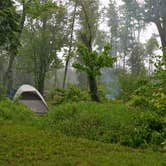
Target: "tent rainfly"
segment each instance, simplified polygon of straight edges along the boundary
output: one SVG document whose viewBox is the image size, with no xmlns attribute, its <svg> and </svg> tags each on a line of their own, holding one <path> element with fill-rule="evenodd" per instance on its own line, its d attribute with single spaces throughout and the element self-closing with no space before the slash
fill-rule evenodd
<svg viewBox="0 0 166 166">
<path fill-rule="evenodd" d="M 30 108 L 33 112 L 41 114 L 46 113 L 48 111 L 48 107 L 44 99 L 38 90 L 30 85 L 22 85 L 17 91 L 15 94 L 14 99 L 15 100 L 17 99 L 23 104 Z"/>
</svg>

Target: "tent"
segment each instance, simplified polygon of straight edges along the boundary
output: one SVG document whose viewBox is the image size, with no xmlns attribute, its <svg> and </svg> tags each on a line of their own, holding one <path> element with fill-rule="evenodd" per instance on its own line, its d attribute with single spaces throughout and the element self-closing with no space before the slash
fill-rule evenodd
<svg viewBox="0 0 166 166">
<path fill-rule="evenodd" d="M 44 99 L 38 90 L 30 85 L 22 85 L 16 92 L 14 98 L 14 100 L 18 99 L 20 102 L 28 107 L 33 111 L 37 113 L 42 114 L 48 111 L 48 107 Z"/>
</svg>

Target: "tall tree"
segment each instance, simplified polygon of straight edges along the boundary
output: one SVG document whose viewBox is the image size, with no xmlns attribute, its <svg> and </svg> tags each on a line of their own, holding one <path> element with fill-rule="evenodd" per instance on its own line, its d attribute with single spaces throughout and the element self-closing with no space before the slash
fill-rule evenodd
<svg viewBox="0 0 166 166">
<path fill-rule="evenodd" d="M 10 92 L 13 87 L 13 66 L 15 59 L 17 56 L 18 49 L 20 45 L 20 40 L 24 26 L 25 18 L 26 20 L 26 15 L 28 7 L 32 0 L 21 0 L 22 7 L 23 9 L 22 8 L 22 13 L 20 18 L 21 18 L 19 22 L 19 27 L 18 25 L 19 30 L 16 34 L 16 36 L 12 41 L 11 39 L 11 43 L 10 46 L 8 50 L 9 54 L 9 61 L 6 73 L 4 79 L 4 84 L 6 85 L 8 93 L 9 92 Z"/>
<path fill-rule="evenodd" d="M 141 13 L 142 9 L 141 11 L 139 4 L 137 0 L 121 0 L 125 3 L 122 6 L 121 4 L 122 12 L 122 13 L 124 17 L 122 17 L 125 22 L 126 20 L 126 25 L 128 25 L 129 30 L 130 28 L 131 33 L 132 34 L 130 34 L 133 40 L 138 43 L 140 42 L 140 37 L 141 31 L 144 27 L 145 26 L 143 21 L 142 18 L 143 18 Z"/>
<path fill-rule="evenodd" d="M 70 26 L 69 24 L 70 33 L 68 34 L 70 34 L 69 41 L 68 46 L 69 44 L 68 52 L 66 57 L 65 68 L 63 83 L 63 88 L 65 88 L 66 81 L 68 69 L 69 63 L 71 57 L 73 44 L 74 30 L 75 23 L 76 19 L 76 15 L 78 3 L 78 0 L 75 0 L 74 5 L 74 11 L 72 13 Z"/>
<path fill-rule="evenodd" d="M 58 52 L 65 43 L 66 37 L 66 27 L 64 26 L 66 23 L 66 18 L 65 20 L 66 15 L 66 11 L 63 6 L 58 6 L 52 1 L 40 1 L 35 4 L 29 13 L 27 21 L 26 30 L 24 34 L 26 36 L 23 40 L 23 49 L 24 49 L 22 53 L 23 59 L 25 58 L 25 63 L 28 63 L 28 68 L 31 67 L 31 70 L 34 75 L 34 79 L 35 85 L 42 95 L 44 93 L 45 81 L 46 76 L 48 72 L 49 71 L 53 68 L 58 68 L 60 64 L 60 61 L 57 55 Z"/>
<path fill-rule="evenodd" d="M 111 54 L 113 56 L 117 56 L 117 50 L 118 38 L 119 34 L 118 36 L 119 20 L 118 10 L 115 0 L 110 0 L 109 3 L 108 9 L 107 9 L 108 25 L 110 28 L 110 34 L 111 38 L 110 41 L 112 45 Z"/>
<path fill-rule="evenodd" d="M 145 48 L 144 50 L 143 44 L 139 43 L 137 43 L 133 45 L 133 48 L 128 60 L 128 61 L 130 68 L 132 74 L 136 76 L 140 75 L 141 73 L 144 74 L 141 72 L 145 71 L 144 62 L 145 52 Z"/>
<path fill-rule="evenodd" d="M 79 0 L 80 9 L 79 16 L 80 24 L 81 28 L 78 32 L 78 37 L 79 41 L 85 45 L 89 50 L 90 51 L 92 51 L 92 49 L 95 39 L 98 30 L 99 12 L 99 1 L 97 0 L 87 0 L 83 1 Z"/>
<path fill-rule="evenodd" d="M 1 0 L 0 3 L 0 46 L 5 46 L 10 45 L 10 41 L 14 39 L 16 37 L 15 34 L 16 33 L 19 31 L 18 24 L 19 19 L 19 15 L 17 14 L 16 9 L 14 6 L 13 2 L 10 0 Z"/>
<path fill-rule="evenodd" d="M 101 75 L 101 69 L 108 67 L 112 67 L 115 60 L 116 59 L 109 55 L 111 46 L 107 45 L 104 47 L 104 51 L 100 52 L 102 53 L 100 54 L 95 51 L 92 51 L 84 45 L 79 45 L 78 48 L 78 54 L 82 61 L 81 62 L 83 63 L 77 62 L 76 61 L 73 65 L 73 67 L 83 72 L 85 72 L 88 76 L 89 82 L 89 86 L 91 97 L 93 101 L 100 102 L 100 97 L 99 97 L 97 84 L 96 77 Z"/>
<path fill-rule="evenodd" d="M 146 52 L 147 56 L 146 54 L 148 61 L 148 68 L 149 76 L 152 72 L 152 69 L 154 57 L 155 56 L 154 51 L 158 49 L 159 47 L 158 46 L 158 42 L 155 36 L 153 35 L 148 41 L 146 44 Z"/>
<path fill-rule="evenodd" d="M 19 16 L 16 11 L 16 9 L 14 6 L 13 2 L 10 0 L 1 0 L 0 3 L 0 82 L 3 82 L 4 74 L 6 69 L 4 68 L 6 67 L 5 64 L 7 63 L 8 59 L 8 52 L 7 52 L 9 47 L 10 47 L 12 43 L 11 41 L 15 40 L 16 36 L 16 35 L 19 31 Z"/>
<path fill-rule="evenodd" d="M 166 53 L 165 55 L 166 49 L 166 9 L 165 11 L 166 7 L 166 1 L 164 0 L 145 0 L 144 3 L 142 12 L 144 16 L 144 19 L 147 23 L 152 22 L 155 24 L 158 30 L 160 36 L 162 47 L 164 57 L 165 57 L 166 57 Z M 166 58 L 164 58 L 165 60 Z"/>
<path fill-rule="evenodd" d="M 110 0 L 110 1 L 107 11 L 108 9 L 108 15 L 107 13 L 108 21 L 108 26 L 109 24 L 111 34 L 110 34 L 114 52 L 120 57 L 120 64 L 124 65 L 123 66 L 123 69 L 126 69 L 127 61 L 128 57 L 131 53 L 133 49 L 133 45 L 140 42 L 140 37 L 141 31 L 144 27 L 144 23 L 141 19 L 142 17 L 139 6 L 138 2 L 135 0 L 122 0 L 124 4 L 117 6 L 115 1 L 114 0 Z"/>
<path fill-rule="evenodd" d="M 97 32 L 98 32 L 99 14 L 99 0 L 87 0 L 83 1 L 79 0 L 78 2 L 79 8 L 79 20 L 80 28 L 77 32 L 77 36 L 78 42 L 82 43 L 87 49 L 88 47 L 89 52 L 91 52 L 93 48 Z M 87 75 L 82 73 L 78 73 L 78 77 L 81 87 L 86 87 L 87 83 L 88 81 L 90 85 L 90 78 L 87 78 Z M 81 57 L 80 60 L 81 62 Z"/>
</svg>

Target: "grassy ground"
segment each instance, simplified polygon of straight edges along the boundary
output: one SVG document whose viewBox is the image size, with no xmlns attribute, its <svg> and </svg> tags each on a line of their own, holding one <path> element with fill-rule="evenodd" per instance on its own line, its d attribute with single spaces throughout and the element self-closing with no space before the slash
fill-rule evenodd
<svg viewBox="0 0 166 166">
<path fill-rule="evenodd" d="M 0 166 L 21 166 L 19 165 L 27 166 L 61 166 L 65 165 L 70 166 L 70 165 L 81 166 L 105 166 L 103 165 L 114 166 L 166 166 L 166 154 L 159 152 L 154 152 L 150 150 L 141 150 L 129 148 L 118 145 L 106 144 L 98 142 L 75 138 L 73 137 L 69 137 L 59 134 L 37 129 L 37 128 L 30 125 L 18 124 L 11 121 L 6 121 L 0 124 Z"/>
</svg>

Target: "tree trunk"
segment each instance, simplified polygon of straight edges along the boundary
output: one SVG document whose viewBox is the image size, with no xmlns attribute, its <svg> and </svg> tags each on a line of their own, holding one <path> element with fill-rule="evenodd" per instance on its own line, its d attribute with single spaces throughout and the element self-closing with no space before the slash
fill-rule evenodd
<svg viewBox="0 0 166 166">
<path fill-rule="evenodd" d="M 99 99 L 98 92 L 97 83 L 95 77 L 92 76 L 88 76 L 89 83 L 89 87 L 92 100 L 98 102 L 100 102 L 100 97 Z"/>
<path fill-rule="evenodd" d="M 39 80 L 38 85 L 38 89 L 39 91 L 43 96 L 44 92 L 44 87 L 45 81 L 45 77 L 41 76 L 41 78 Z"/>
<path fill-rule="evenodd" d="M 151 64 L 150 57 L 149 55 L 148 66 L 149 64 L 148 71 L 149 77 L 151 74 Z"/>
<path fill-rule="evenodd" d="M 10 93 L 13 87 L 13 70 L 12 70 L 15 57 L 16 57 L 16 50 L 14 49 L 13 48 L 10 52 L 9 64 L 8 65 L 7 69 L 5 73 L 4 80 L 4 87 L 6 87 L 7 93 L 8 95 Z"/>
<path fill-rule="evenodd" d="M 164 24 L 163 22 L 163 26 L 160 20 L 158 21 L 155 22 L 155 23 L 157 27 L 160 37 L 162 46 L 163 56 L 166 56 L 165 54 L 166 50 L 166 23 Z"/>
<path fill-rule="evenodd" d="M 37 82 L 36 83 L 38 84 L 35 85 L 40 93 L 43 95 L 44 94 L 45 80 L 46 72 L 43 73 L 43 71 L 38 71 L 37 78 Z"/>
<path fill-rule="evenodd" d="M 5 72 L 4 80 L 4 84 L 7 89 L 7 92 L 11 92 L 11 91 L 13 87 L 13 66 L 15 59 L 17 55 L 17 51 L 19 46 L 21 36 L 24 26 L 25 19 L 26 15 L 26 13 L 25 9 L 26 9 L 25 3 L 23 0 L 23 11 L 19 27 L 20 30 L 15 41 L 11 41 L 13 42 L 10 47 L 9 52 L 9 62 L 6 73 Z"/>
<path fill-rule="evenodd" d="M 126 51 L 124 51 L 123 62 L 123 70 L 127 69 L 126 68 Z"/>
<path fill-rule="evenodd" d="M 68 68 L 70 57 L 70 55 L 72 50 L 72 46 L 73 42 L 72 44 L 73 39 L 74 27 L 76 14 L 77 4 L 77 0 L 75 2 L 74 12 L 71 26 L 70 41 L 69 45 L 69 49 L 66 61 L 65 65 L 65 69 L 63 83 L 63 88 L 65 88 L 66 80 L 67 76 Z"/>
</svg>

